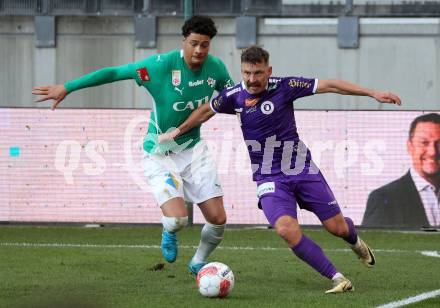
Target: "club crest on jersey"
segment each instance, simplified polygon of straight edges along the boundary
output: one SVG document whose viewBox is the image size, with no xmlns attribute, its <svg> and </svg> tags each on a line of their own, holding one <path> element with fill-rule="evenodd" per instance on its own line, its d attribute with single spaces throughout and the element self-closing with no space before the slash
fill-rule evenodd
<svg viewBox="0 0 440 308">
<path fill-rule="evenodd" d="M 146 67 L 142 68 L 140 68 L 135 71 L 137 72 L 139 79 L 140 77 L 141 81 L 150 81 L 150 77 L 148 71 Z"/>
<path fill-rule="evenodd" d="M 181 70 L 172 70 L 172 83 L 174 87 L 175 85 L 175 87 L 180 85 L 181 83 Z"/>
<path fill-rule="evenodd" d="M 271 114 L 274 110 L 274 104 L 270 101 L 266 101 L 261 104 L 261 111 L 262 113 L 267 115 Z"/>
<path fill-rule="evenodd" d="M 211 77 L 210 76 L 207 80 L 207 82 L 210 87 L 213 87 L 215 84 L 216 80 L 215 80 Z"/>
</svg>

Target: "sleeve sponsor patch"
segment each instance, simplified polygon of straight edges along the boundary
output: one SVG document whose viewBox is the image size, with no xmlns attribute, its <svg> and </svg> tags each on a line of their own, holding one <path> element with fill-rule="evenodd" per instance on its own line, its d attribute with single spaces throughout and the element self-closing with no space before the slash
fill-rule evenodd
<svg viewBox="0 0 440 308">
<path fill-rule="evenodd" d="M 312 84 L 303 80 L 297 79 L 290 79 L 289 84 L 290 87 L 295 88 L 307 88 L 311 87 Z"/>
<path fill-rule="evenodd" d="M 139 78 L 143 81 L 150 81 L 150 77 L 148 71 L 146 67 L 142 68 L 140 68 L 136 70 L 137 73 Z"/>
</svg>

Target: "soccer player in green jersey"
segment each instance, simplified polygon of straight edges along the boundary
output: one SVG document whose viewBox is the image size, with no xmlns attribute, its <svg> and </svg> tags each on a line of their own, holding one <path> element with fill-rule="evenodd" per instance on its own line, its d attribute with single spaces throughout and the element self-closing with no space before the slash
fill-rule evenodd
<svg viewBox="0 0 440 308">
<path fill-rule="evenodd" d="M 151 114 L 147 135 L 144 142 L 144 171 L 155 197 L 163 213 L 162 221 L 163 227 L 161 246 L 163 257 L 170 263 L 175 261 L 178 253 L 176 233 L 187 225 L 188 215 L 184 200 L 198 204 L 207 222 L 202 229 L 200 243 L 196 252 L 188 266 L 191 273 L 196 274 L 207 261 L 210 254 L 219 244 L 223 238 L 226 220 L 226 215 L 223 204 L 222 191 L 215 166 L 205 144 L 200 140 L 200 126 L 196 127 L 167 145 L 157 143 L 157 135 L 177 127 L 185 121 L 191 113 L 201 105 L 209 102 L 214 90 L 219 91 L 228 86 L 232 86 L 232 81 L 224 64 L 221 60 L 209 54 L 211 40 L 217 32 L 214 22 L 209 17 L 195 16 L 186 21 L 182 28 L 183 49 L 155 55 L 138 62 L 115 67 L 107 67 L 62 84 L 38 87 L 34 88 L 32 93 L 41 96 L 36 102 L 53 100 L 52 110 L 70 93 L 83 88 L 96 86 L 120 80 L 133 79 L 150 93 L 154 100 L 154 108 Z"/>
</svg>

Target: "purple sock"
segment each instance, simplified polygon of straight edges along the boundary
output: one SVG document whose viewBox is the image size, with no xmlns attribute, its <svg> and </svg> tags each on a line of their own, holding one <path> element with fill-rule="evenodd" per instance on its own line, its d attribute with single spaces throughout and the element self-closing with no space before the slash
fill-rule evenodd
<svg viewBox="0 0 440 308">
<path fill-rule="evenodd" d="M 349 217 L 345 217 L 345 220 L 348 226 L 349 230 L 349 235 L 343 239 L 350 244 L 354 245 L 357 241 L 358 236 L 353 222 Z"/>
<path fill-rule="evenodd" d="M 312 267 L 322 275 L 330 279 L 337 273 L 337 270 L 318 245 L 310 239 L 303 235 L 300 242 L 295 246 L 291 248 L 294 253 L 301 259 Z"/>
</svg>

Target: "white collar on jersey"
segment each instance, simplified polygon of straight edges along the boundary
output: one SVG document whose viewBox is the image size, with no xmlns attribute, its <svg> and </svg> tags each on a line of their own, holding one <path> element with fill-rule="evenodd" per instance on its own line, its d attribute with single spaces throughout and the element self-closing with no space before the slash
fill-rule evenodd
<svg viewBox="0 0 440 308">
<path fill-rule="evenodd" d="M 180 52 L 181 59 L 182 58 L 184 57 L 183 49 L 181 49 Z"/>
</svg>

